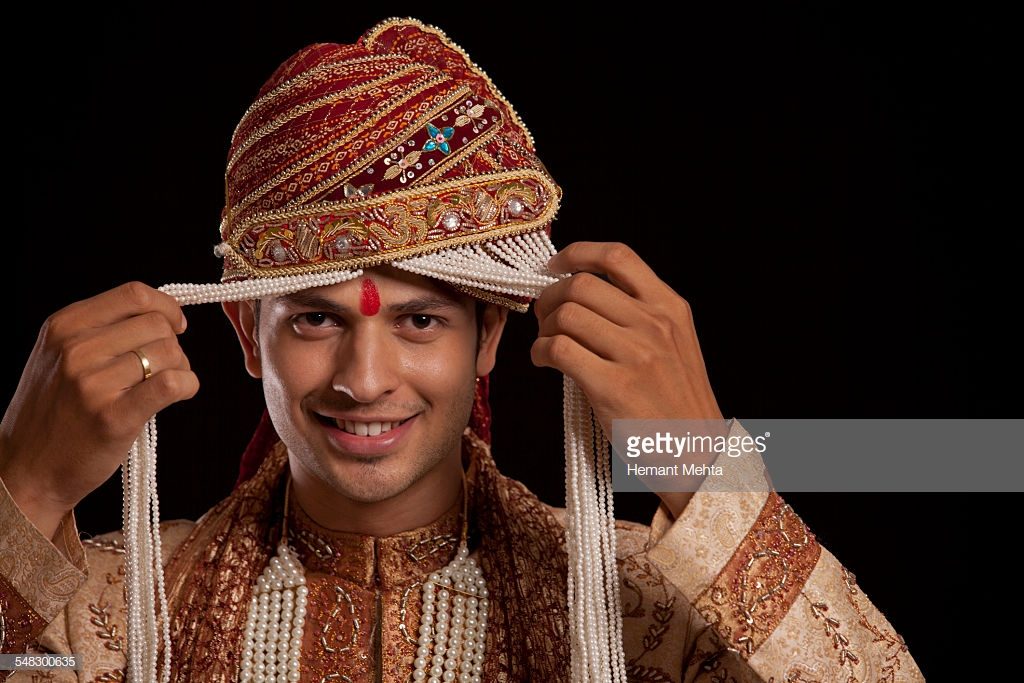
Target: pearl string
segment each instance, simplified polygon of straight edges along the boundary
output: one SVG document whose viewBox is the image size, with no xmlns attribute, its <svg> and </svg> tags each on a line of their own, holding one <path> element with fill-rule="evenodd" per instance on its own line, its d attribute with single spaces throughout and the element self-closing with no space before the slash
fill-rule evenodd
<svg viewBox="0 0 1024 683">
<path fill-rule="evenodd" d="M 584 552 L 586 588 L 584 593 L 585 607 L 589 629 L 588 640 L 598 643 L 605 642 L 607 638 L 602 621 L 602 615 L 597 608 L 598 600 L 604 593 L 598 583 L 601 577 L 597 574 L 600 537 L 595 522 L 597 502 L 592 487 L 577 492 L 583 502 L 584 516 L 583 538 L 588 541 L 581 546 Z M 578 430 L 581 436 L 579 443 L 583 448 L 583 453 L 580 482 L 592 482 L 594 475 L 593 462 L 586 447 L 592 442 L 592 430 L 588 415 L 584 416 L 580 409 L 580 397 L 576 395 L 573 403 L 577 418 Z M 592 673 L 590 680 L 607 680 L 607 673 L 604 669 L 605 662 L 598 660 L 591 663 Z"/>
<path fill-rule="evenodd" d="M 593 414 L 584 392 L 566 375 L 562 386 L 565 427 L 568 576 L 567 585 L 573 683 L 625 681 L 619 579 L 615 563 L 615 525 L 608 447 L 598 424 L 599 455 L 595 458 L 593 424 L 581 418 Z M 170 681 L 171 647 L 162 560 L 156 480 L 156 415 L 152 417 L 133 445 L 122 468 L 128 646 L 126 656 L 129 680 Z M 412 680 L 433 683 L 458 680 L 479 683 L 482 670 L 488 603 L 486 584 L 474 559 L 469 557 L 463 529 L 463 542 L 453 561 L 422 584 L 424 612 Z M 466 245 L 392 262 L 393 266 L 430 277 L 487 290 L 536 298 L 544 288 L 568 274 L 551 274 L 546 264 L 557 251 L 544 230 L 494 240 L 486 245 Z M 297 614 L 305 614 L 305 586 L 294 577 L 302 565 L 284 539 L 261 578 L 269 589 L 257 587 L 251 681 L 293 680 L 293 647 L 301 647 L 301 634 L 295 638 Z M 172 283 L 159 287 L 183 305 L 256 299 L 339 283 L 359 277 L 364 271 L 358 269 L 252 279 L 228 283 Z M 267 611 L 266 640 L 259 640 L 261 648 L 277 643 L 272 659 L 266 650 L 260 672 L 256 659 L 256 632 L 265 606 Z M 283 634 L 280 624 L 287 613 L 292 617 L 292 629 Z M 272 615 L 277 615 L 274 641 L 270 641 Z M 280 607 L 273 595 L 278 580 L 281 587 Z M 274 678 L 267 675 L 270 660 L 275 664 Z M 159 663 L 158 648 L 162 643 L 164 655 Z"/>
<path fill-rule="evenodd" d="M 294 682 L 300 679 L 300 659 L 308 596 L 304 570 L 296 552 L 287 542 L 287 526 L 288 506 L 291 478 L 289 473 L 286 485 L 282 532 L 276 554 L 258 578 L 253 590 L 244 633 L 244 641 L 239 680 L 243 683 L 255 682 L 260 683 Z"/>
<path fill-rule="evenodd" d="M 262 278 L 258 278 L 228 283 L 206 283 L 202 284 L 172 283 L 159 287 L 159 290 L 174 296 L 180 305 L 260 299 L 267 296 L 288 294 L 309 288 L 331 285 L 350 280 L 362 275 L 362 269 L 356 269 Z"/>
<path fill-rule="evenodd" d="M 580 498 L 575 494 L 579 489 L 579 463 L 577 443 L 579 436 L 575 395 L 569 382 L 563 379 L 563 412 L 565 428 L 565 452 L 570 455 L 566 460 L 566 486 L 568 566 L 567 599 L 570 620 L 572 683 L 585 683 L 589 677 L 588 666 L 589 662 L 586 617 L 578 595 L 586 592 L 584 569 L 581 554 L 582 511 L 580 507 Z"/>
<path fill-rule="evenodd" d="M 394 267 L 449 282 L 512 295 L 536 297 L 547 286 L 558 281 L 558 277 L 547 272 L 546 264 L 557 252 L 545 232 L 541 230 L 524 235 L 519 235 L 497 239 L 486 244 L 497 253 L 487 253 L 481 244 L 463 245 L 432 253 L 390 262 Z M 496 256 L 506 257 L 509 263 L 499 260 Z"/>
<path fill-rule="evenodd" d="M 484 577 L 474 558 L 469 557 L 467 536 L 468 520 L 468 489 L 463 470 L 463 524 L 459 549 L 455 558 L 439 572 L 433 572 L 423 584 L 421 593 L 423 613 L 420 620 L 418 646 L 411 680 L 439 683 L 458 679 L 459 683 L 481 683 L 482 677 L 489 603 L 489 594 Z"/>
<path fill-rule="evenodd" d="M 616 548 L 616 535 L 612 484 L 611 455 L 608 441 L 599 422 L 595 418 L 594 423 L 600 448 L 597 454 L 598 472 L 597 477 L 599 488 L 601 546 L 604 563 L 602 576 L 605 580 L 605 596 L 607 609 L 602 610 L 608 615 L 610 622 L 609 626 L 612 630 L 610 635 L 612 676 L 612 680 L 624 680 L 626 675 L 624 652 L 622 648 L 621 594 L 618 588 L 618 576 L 615 562 Z"/>
<path fill-rule="evenodd" d="M 152 525 L 148 539 L 153 545 L 152 555 L 155 559 L 153 564 L 160 614 L 164 616 L 164 624 L 161 633 L 165 653 L 170 653 L 171 644 L 167 619 L 168 609 L 164 585 L 164 575 L 162 559 L 162 545 L 159 524 L 159 501 L 156 492 L 156 468 L 157 428 L 155 419 L 148 423 L 149 435 L 148 452 L 152 456 L 146 458 L 148 465 L 148 475 L 147 480 L 148 490 L 153 493 L 148 496 L 152 504 Z M 162 663 L 161 680 L 169 680 L 170 674 L 170 661 L 169 656 L 165 656 Z M 156 625 L 151 626 L 151 636 L 155 641 L 156 635 Z M 155 651 L 152 656 L 157 657 Z"/>
<path fill-rule="evenodd" d="M 134 500 L 141 488 L 136 484 L 134 474 L 138 467 L 139 453 L 139 440 L 132 445 L 128 459 L 122 466 L 123 498 L 123 532 L 125 540 L 125 574 L 127 622 L 126 626 L 128 635 L 130 641 L 140 633 L 140 612 L 136 607 L 140 591 L 135 587 L 143 584 L 138 575 L 138 554 L 144 551 L 145 545 L 138 543 L 135 529 L 138 506 Z M 128 676 L 135 681 L 137 672 L 141 672 L 141 649 L 137 647 L 129 647 L 126 653 Z"/>
<path fill-rule="evenodd" d="M 568 592 L 573 683 L 606 682 L 626 683 L 625 659 L 622 643 L 621 599 L 619 591 L 619 578 L 615 562 L 616 543 L 613 496 L 608 445 L 585 394 L 575 381 L 566 374 L 563 378 L 563 411 L 565 424 L 567 537 L 569 559 Z M 596 459 L 593 450 L 594 424 L 601 447 Z M 596 461 L 598 489 L 594 491 Z"/>
</svg>

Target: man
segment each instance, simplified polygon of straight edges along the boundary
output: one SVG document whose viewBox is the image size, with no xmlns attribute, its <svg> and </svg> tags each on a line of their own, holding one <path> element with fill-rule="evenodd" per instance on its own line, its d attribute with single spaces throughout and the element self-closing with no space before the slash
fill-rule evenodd
<svg viewBox="0 0 1024 683">
<path fill-rule="evenodd" d="M 0 597 L 3 652 L 49 651 L 84 655 L 84 670 L 53 673 L 64 680 L 122 680 L 126 672 L 175 680 L 924 680 L 902 640 L 825 548 L 774 491 L 659 493 L 662 503 L 650 526 L 616 521 L 612 539 L 601 536 L 600 515 L 586 496 L 568 496 L 566 510 L 541 503 L 520 483 L 502 477 L 491 457 L 486 388 L 509 309 L 523 311 L 532 297 L 540 334 L 531 351 L 534 364 L 558 368 L 583 391 L 604 434 L 616 418 L 722 418 L 704 368 L 688 305 L 624 245 L 576 242 L 555 255 L 546 238 L 561 192 L 535 156 L 531 138 L 511 107 L 478 68 L 438 30 L 411 19 L 389 19 L 370 29 L 353 46 L 309 45 L 278 68 L 236 130 L 228 162 L 227 202 L 217 254 L 225 259 L 222 284 L 198 292 L 193 285 L 171 287 L 173 296 L 135 282 L 69 306 L 47 320 L 0 430 Z M 261 380 L 268 411 L 242 461 L 245 472 L 235 491 L 196 522 L 165 522 L 154 537 L 157 567 L 140 565 L 130 546 L 147 538 L 145 524 L 127 515 L 124 533 L 108 534 L 83 546 L 76 537 L 73 506 L 115 472 L 139 434 L 160 408 L 191 397 L 199 386 L 175 338 L 186 329 L 181 303 L 220 300 L 237 334 L 247 371 Z M 613 551 L 614 594 L 595 595 L 602 554 Z M 165 638 L 145 619 L 146 601 L 163 603 Z M 566 383 L 576 437 L 580 406 Z M 587 478 L 568 460 L 567 485 Z M 148 571 L 161 599 L 139 589 Z M 735 420 L 729 436 L 745 433 Z"/>
</svg>

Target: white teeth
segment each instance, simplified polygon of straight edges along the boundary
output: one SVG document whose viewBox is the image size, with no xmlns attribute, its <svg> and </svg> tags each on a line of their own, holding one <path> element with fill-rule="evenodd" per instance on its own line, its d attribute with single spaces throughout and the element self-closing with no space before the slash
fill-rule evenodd
<svg viewBox="0 0 1024 683">
<path fill-rule="evenodd" d="M 355 422 L 348 420 L 337 421 L 338 427 L 349 433 L 355 434 L 361 436 L 375 436 L 389 431 L 400 424 L 397 422 L 375 422 L 367 423 Z"/>
</svg>

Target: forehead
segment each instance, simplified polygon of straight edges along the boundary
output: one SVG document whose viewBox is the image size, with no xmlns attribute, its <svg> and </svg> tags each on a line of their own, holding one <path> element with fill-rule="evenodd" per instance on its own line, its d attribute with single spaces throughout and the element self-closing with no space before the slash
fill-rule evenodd
<svg viewBox="0 0 1024 683">
<path fill-rule="evenodd" d="M 311 288 L 272 298 L 276 303 L 304 305 L 333 301 L 343 306 L 364 299 L 369 291 L 384 308 L 389 303 L 399 304 L 414 300 L 426 303 L 466 309 L 471 309 L 476 299 L 443 281 L 399 269 L 387 264 L 365 269 L 361 276 L 333 285 Z"/>
</svg>

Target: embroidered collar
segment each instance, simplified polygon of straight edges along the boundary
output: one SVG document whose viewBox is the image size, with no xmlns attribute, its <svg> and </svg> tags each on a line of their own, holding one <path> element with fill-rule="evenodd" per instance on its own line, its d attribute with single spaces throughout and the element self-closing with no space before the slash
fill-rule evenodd
<svg viewBox="0 0 1024 683">
<path fill-rule="evenodd" d="M 289 503 L 288 534 L 290 543 L 297 552 L 307 572 L 333 575 L 368 589 L 378 585 L 384 589 L 391 589 L 421 580 L 430 573 L 441 569 L 453 559 L 457 553 L 462 527 L 462 495 L 442 515 L 427 525 L 383 537 L 328 529 L 315 522 L 291 495 Z M 476 546 L 473 530 L 472 495 L 476 469 L 475 462 L 471 460 L 466 480 L 470 496 L 470 523 L 468 544 L 472 553 Z M 464 449 L 464 463 L 469 456 Z"/>
</svg>

